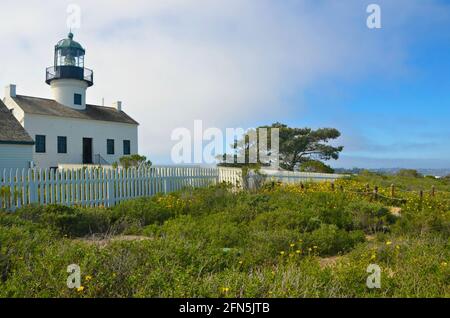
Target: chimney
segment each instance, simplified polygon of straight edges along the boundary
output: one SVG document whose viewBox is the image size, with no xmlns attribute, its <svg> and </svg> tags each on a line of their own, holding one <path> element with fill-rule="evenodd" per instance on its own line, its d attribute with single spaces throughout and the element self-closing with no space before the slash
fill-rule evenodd
<svg viewBox="0 0 450 318">
<path fill-rule="evenodd" d="M 5 97 L 16 97 L 16 85 L 12 84 L 11 84 L 7 86 L 6 85 L 5 92 Z"/>
<path fill-rule="evenodd" d="M 113 103 L 113 107 L 119 112 L 123 111 L 122 110 L 122 102 L 120 101 L 115 102 Z"/>
</svg>

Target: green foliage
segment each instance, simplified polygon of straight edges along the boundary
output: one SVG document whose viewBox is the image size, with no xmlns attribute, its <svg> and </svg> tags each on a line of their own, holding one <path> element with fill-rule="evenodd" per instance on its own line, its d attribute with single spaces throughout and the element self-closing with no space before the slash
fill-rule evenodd
<svg viewBox="0 0 450 318">
<path fill-rule="evenodd" d="M 271 150 L 269 146 L 265 154 L 261 148 L 260 150 L 259 130 L 263 129 L 267 129 L 268 140 L 266 145 L 271 145 L 271 129 L 279 129 L 279 163 L 281 168 L 292 171 L 300 164 L 310 161 L 338 159 L 344 147 L 340 146 L 332 146 L 329 142 L 340 137 L 340 133 L 337 129 L 329 128 L 323 128 L 315 130 L 308 128 L 292 128 L 280 123 L 275 123 L 270 126 L 263 126 L 259 127 L 255 130 L 251 130 L 246 133 L 242 139 L 238 141 L 231 147 L 237 151 L 238 156 L 245 159 L 243 163 L 238 163 L 235 155 L 229 155 L 225 154 L 221 156 L 223 161 L 220 166 L 242 167 L 250 164 L 254 166 L 256 164 L 250 162 L 249 158 L 252 151 L 257 155 L 256 159 L 257 165 L 264 166 L 270 165 L 270 162 L 260 156 L 262 151 L 266 156 L 271 154 Z M 232 159 L 231 164 L 225 162 L 228 156 Z M 249 138 L 254 135 L 257 138 Z"/>
<path fill-rule="evenodd" d="M 334 169 L 320 161 L 310 160 L 311 161 L 307 161 L 300 164 L 300 171 L 304 172 L 323 173 L 334 173 Z"/>
<path fill-rule="evenodd" d="M 363 201 L 359 202 L 350 202 L 346 208 L 346 209 L 352 216 L 354 228 L 362 230 L 369 234 L 374 234 L 380 232 L 385 232 L 390 230 L 390 226 L 397 221 L 397 217 L 390 213 L 390 212 L 386 207 L 381 204 L 371 203 Z"/>
<path fill-rule="evenodd" d="M 397 189 L 409 191 L 418 191 L 420 190 L 429 191 L 432 189 L 433 185 L 437 191 L 443 191 L 450 192 L 450 179 L 443 178 L 439 179 L 421 177 L 414 174 L 410 174 L 406 176 L 397 174 L 392 176 L 379 174 L 367 171 L 368 172 L 361 172 L 358 176 L 350 178 L 357 182 L 369 184 L 372 188 L 376 186 L 387 188 L 394 184 Z"/>
<path fill-rule="evenodd" d="M 365 237 L 363 231 L 347 231 L 339 229 L 336 225 L 328 224 L 322 224 L 318 229 L 310 233 L 307 233 L 302 236 L 302 242 L 307 246 L 317 249 L 318 253 L 323 256 L 335 255 L 341 253 L 349 252 L 353 247 L 359 243 L 365 242 Z"/>
<path fill-rule="evenodd" d="M 21 217 L 24 220 L 28 220 L 45 226 L 46 225 L 58 231 L 63 235 L 74 237 L 79 237 L 92 234 L 101 233 L 106 233 L 110 228 L 110 212 L 104 209 L 84 209 L 53 205 L 48 206 L 32 206 L 20 209 L 17 211 L 17 215 Z"/>
<path fill-rule="evenodd" d="M 133 154 L 135 155 L 130 155 L 121 157 L 119 160 L 120 164 L 124 169 L 133 168 L 139 168 L 144 167 L 148 168 L 152 166 L 152 162 L 145 157 L 138 154 Z M 116 164 L 113 164 L 113 167 L 118 167 L 118 163 L 114 163 Z"/>
<path fill-rule="evenodd" d="M 392 216 L 390 206 L 367 197 L 339 191 L 331 192 L 329 184 L 307 184 L 303 190 L 298 185 L 286 186 L 274 184 L 255 192 L 234 192 L 224 185 L 200 189 L 188 189 L 175 193 L 125 202 L 111 209 L 50 206 L 46 207 L 31 206 L 23 208 L 12 214 L 0 213 L 0 297 L 449 297 L 450 261 L 450 207 L 447 201 L 438 199 L 411 200 L 401 206 L 401 217 Z M 81 267 L 83 291 L 71 290 L 66 287 L 68 264 L 77 264 Z M 366 288 L 367 266 L 374 263 L 382 267 L 382 288 L 373 290 Z M 92 233 L 102 237 L 101 243 L 92 239 Z M 366 183 L 354 183 L 362 189 Z"/>
<path fill-rule="evenodd" d="M 419 171 L 412 169 L 403 169 L 397 172 L 397 176 L 401 177 L 405 177 L 418 178 L 423 176 L 417 172 Z"/>
<path fill-rule="evenodd" d="M 144 227 L 148 225 L 153 224 L 161 225 L 167 220 L 175 215 L 177 213 L 174 210 L 164 206 L 162 206 L 153 200 L 145 198 L 142 198 L 117 205 L 111 212 L 112 219 L 116 222 L 127 222 L 131 223 L 136 222 L 140 226 Z"/>
</svg>

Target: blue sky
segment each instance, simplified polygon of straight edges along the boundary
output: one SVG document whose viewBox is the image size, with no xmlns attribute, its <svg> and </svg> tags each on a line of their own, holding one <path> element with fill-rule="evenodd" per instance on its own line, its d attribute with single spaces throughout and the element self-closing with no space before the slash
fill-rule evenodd
<svg viewBox="0 0 450 318">
<path fill-rule="evenodd" d="M 344 1 L 322 0 L 215 0 L 133 0 L 126 3 L 116 0 L 80 1 L 82 28 L 74 30 L 75 36 L 87 49 L 86 66 L 95 70 L 96 83 L 88 92 L 88 103 L 100 104 L 104 97 L 107 104 L 122 99 L 126 111 L 140 122 L 140 151 L 157 163 L 170 163 L 171 133 L 177 127 L 192 129 L 194 120 L 201 119 L 206 127 L 250 127 L 280 121 L 293 126 L 336 127 L 343 133 L 338 143 L 346 147 L 340 159 L 330 164 L 337 167 L 379 167 L 450 168 L 450 162 L 450 17 L 450 1 L 428 0 L 348 0 Z M 50 90 L 43 81 L 43 70 L 52 63 L 52 46 L 66 34 L 67 5 L 73 1 L 37 1 L 0 2 L 6 14 L 0 21 L 0 39 L 9 46 L 0 53 L 0 87 L 15 82 L 19 94 L 51 97 Z M 382 30 L 369 30 L 366 26 L 366 6 L 371 3 L 380 4 L 382 11 Z"/>
</svg>

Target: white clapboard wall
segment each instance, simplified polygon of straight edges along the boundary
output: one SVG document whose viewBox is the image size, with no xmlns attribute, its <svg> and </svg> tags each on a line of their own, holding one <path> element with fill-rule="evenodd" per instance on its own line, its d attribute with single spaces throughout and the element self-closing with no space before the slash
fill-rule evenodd
<svg viewBox="0 0 450 318">
<path fill-rule="evenodd" d="M 143 197 L 149 197 L 161 193 L 168 193 L 180 190 L 187 187 L 198 188 L 223 183 L 231 184 L 236 190 L 243 186 L 242 169 L 231 168 L 165 167 L 138 169 L 105 169 L 91 168 L 72 170 L 61 170 L 17 169 L 3 170 L 0 174 L 0 209 L 5 209 L 11 211 L 26 205 L 35 204 L 43 205 L 56 204 L 71 206 L 96 207 L 97 206 L 110 207 L 127 200 Z M 274 180 L 286 183 L 297 183 L 307 181 L 332 181 L 342 176 L 337 175 L 276 171 L 261 171 L 267 175 L 267 180 Z"/>
</svg>

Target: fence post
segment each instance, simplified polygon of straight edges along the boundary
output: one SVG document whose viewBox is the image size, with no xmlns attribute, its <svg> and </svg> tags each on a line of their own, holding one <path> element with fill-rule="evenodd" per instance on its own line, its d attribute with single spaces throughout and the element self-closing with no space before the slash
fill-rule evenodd
<svg viewBox="0 0 450 318">
<path fill-rule="evenodd" d="M 335 184 L 333 180 L 331 183 L 331 189 L 334 193 L 335 189 Z"/>
<path fill-rule="evenodd" d="M 424 194 L 423 190 L 420 190 L 419 194 L 421 202 L 423 199 L 423 194 Z"/>
<path fill-rule="evenodd" d="M 4 175 L 0 174 L 0 209 L 4 208 L 3 207 L 3 202 L 2 204 L 3 200 L 2 198 L 3 196 L 3 176 Z"/>
<path fill-rule="evenodd" d="M 395 197 L 395 186 L 393 183 L 391 186 L 391 197 Z"/>
<path fill-rule="evenodd" d="M 434 197 L 435 197 L 435 187 L 433 184 L 431 191 L 431 196 Z"/>
<path fill-rule="evenodd" d="M 115 204 L 115 196 L 114 185 L 114 181 L 112 177 L 111 171 L 112 170 L 108 169 L 107 176 L 107 191 L 108 197 L 107 201 L 108 203 L 108 207 L 113 207 Z"/>
<path fill-rule="evenodd" d="M 378 197 L 378 186 L 375 186 L 374 189 L 374 193 L 373 191 L 374 195 L 374 199 L 376 200 Z"/>
<path fill-rule="evenodd" d="M 164 194 L 167 194 L 168 193 L 168 189 L 167 178 L 168 174 L 166 168 L 163 168 L 161 172 L 162 172 L 163 180 Z"/>
</svg>

